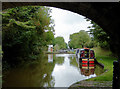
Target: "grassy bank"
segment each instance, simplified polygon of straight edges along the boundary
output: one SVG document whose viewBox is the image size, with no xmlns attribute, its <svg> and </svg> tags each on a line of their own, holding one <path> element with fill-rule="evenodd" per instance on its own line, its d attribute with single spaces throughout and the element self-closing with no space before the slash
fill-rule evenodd
<svg viewBox="0 0 120 89">
<path fill-rule="evenodd" d="M 108 50 L 105 50 L 101 48 L 93 48 L 96 54 L 95 53 L 97 61 L 103 64 L 104 64 L 104 70 L 105 72 L 99 76 L 94 78 L 88 79 L 85 81 L 112 81 L 113 75 L 113 61 L 118 59 L 114 57 L 112 57 L 112 53 Z"/>
</svg>

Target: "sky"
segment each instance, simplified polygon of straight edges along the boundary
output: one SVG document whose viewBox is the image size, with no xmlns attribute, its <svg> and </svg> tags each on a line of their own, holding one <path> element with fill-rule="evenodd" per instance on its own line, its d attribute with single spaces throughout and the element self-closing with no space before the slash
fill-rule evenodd
<svg viewBox="0 0 120 89">
<path fill-rule="evenodd" d="M 57 8 L 51 7 L 50 8 L 52 9 L 52 13 L 49 15 L 53 16 L 50 18 L 54 19 L 55 28 L 54 26 L 55 32 L 55 37 L 60 36 L 62 36 L 65 40 L 66 43 L 68 43 L 70 34 L 72 34 L 80 31 L 81 30 L 89 31 L 90 30 L 86 27 L 91 26 L 90 22 L 89 22 L 84 19 L 85 17 L 76 13 L 70 11 Z"/>
</svg>

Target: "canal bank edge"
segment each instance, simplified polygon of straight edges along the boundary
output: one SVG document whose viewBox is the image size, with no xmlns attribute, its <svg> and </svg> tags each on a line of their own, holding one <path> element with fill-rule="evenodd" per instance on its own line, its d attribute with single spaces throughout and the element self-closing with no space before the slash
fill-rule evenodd
<svg viewBox="0 0 120 89">
<path fill-rule="evenodd" d="M 85 88 L 96 87 L 103 87 L 112 88 L 112 81 L 85 81 L 88 79 L 84 80 L 83 80 L 75 83 L 71 85 L 70 85 L 69 89 L 75 87 L 77 88 L 78 87 L 82 88 L 85 87 L 83 88 L 87 87 Z M 96 64 L 97 64 L 104 68 L 104 64 L 100 63 L 97 61 L 96 60 Z M 108 69 L 107 69 L 100 75 L 98 76 L 100 76 L 104 74 L 104 73 L 108 71 Z M 96 77 L 98 77 L 97 75 Z M 91 79 L 91 78 L 90 77 L 90 79 Z"/>
<path fill-rule="evenodd" d="M 75 54 L 75 52 L 44 52 L 47 54 Z"/>
<path fill-rule="evenodd" d="M 95 88 L 108 88 L 112 89 L 112 81 L 88 81 L 83 80 L 83 81 L 78 82 L 80 83 L 76 83 L 70 86 L 68 89 L 75 88 L 73 89 L 84 88 L 92 88 L 90 89 Z"/>
</svg>

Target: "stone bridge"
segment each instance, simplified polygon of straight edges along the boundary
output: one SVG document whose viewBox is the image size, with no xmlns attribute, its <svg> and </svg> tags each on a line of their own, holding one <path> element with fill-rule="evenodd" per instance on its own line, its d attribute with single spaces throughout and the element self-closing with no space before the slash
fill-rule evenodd
<svg viewBox="0 0 120 89">
<path fill-rule="evenodd" d="M 99 2 L 101 3 L 96 2 L 92 3 L 86 2 L 2 2 L 2 9 L 12 8 L 20 6 L 37 5 L 44 6 L 48 6 L 55 7 L 71 11 L 77 13 L 86 17 L 92 20 L 98 24 L 101 28 L 103 28 L 104 31 L 108 33 L 111 39 L 111 43 L 110 46 L 112 51 L 118 55 L 119 66 L 116 67 L 120 68 L 120 2 Z M 115 88 L 117 89 L 120 89 L 120 72 L 119 71 L 118 83 L 115 84 L 118 84 L 117 87 L 119 84 L 119 88 Z"/>
</svg>

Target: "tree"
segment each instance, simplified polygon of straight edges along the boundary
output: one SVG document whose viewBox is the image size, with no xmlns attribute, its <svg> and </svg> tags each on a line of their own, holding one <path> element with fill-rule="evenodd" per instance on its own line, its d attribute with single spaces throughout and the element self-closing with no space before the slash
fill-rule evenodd
<svg viewBox="0 0 120 89">
<path fill-rule="evenodd" d="M 49 44 L 53 44 L 54 39 L 54 35 L 52 31 L 47 31 L 45 34 L 45 39 L 48 45 Z"/>
<path fill-rule="evenodd" d="M 84 46 L 88 46 L 88 44 L 89 44 L 91 39 L 90 38 L 90 37 L 87 32 L 86 32 L 83 30 L 79 31 L 81 32 L 75 33 L 70 35 L 70 39 L 69 46 L 71 48 L 83 48 Z"/>
<path fill-rule="evenodd" d="M 94 41 L 95 39 L 99 44 L 100 47 L 108 49 L 109 47 L 110 42 L 110 38 L 108 34 L 98 25 L 94 22 L 90 20 L 92 25 L 93 26 L 88 27 L 90 30 L 90 34 L 94 37 Z"/>
<path fill-rule="evenodd" d="M 58 45 L 56 46 L 60 49 L 66 49 L 66 44 L 63 37 L 56 37 L 54 40 L 54 45 Z"/>
<path fill-rule="evenodd" d="M 60 48 L 58 44 L 57 43 L 54 47 L 54 51 L 56 51 L 60 50 Z"/>
<path fill-rule="evenodd" d="M 69 47 L 72 48 L 77 48 L 78 46 L 78 39 L 79 33 L 75 33 L 70 35 Z"/>
<path fill-rule="evenodd" d="M 27 6 L 23 7 L 18 7 L 10 9 L 4 10 L 2 15 L 3 23 L 2 21 L 3 30 L 2 34 L 3 52 L 3 57 L 4 61 L 6 61 L 11 64 L 15 64 L 21 62 L 21 60 L 27 61 L 29 59 L 36 59 L 36 56 L 41 53 L 44 49 L 43 48 L 49 44 L 50 43 L 51 43 L 54 37 L 52 33 L 54 32 L 54 25 L 53 20 L 52 20 L 50 15 L 51 9 L 47 8 L 48 7 L 38 6 Z"/>
</svg>

